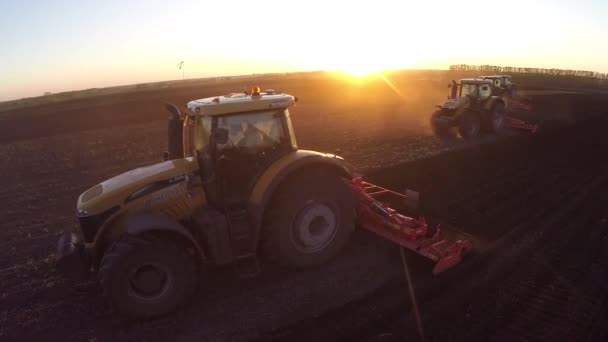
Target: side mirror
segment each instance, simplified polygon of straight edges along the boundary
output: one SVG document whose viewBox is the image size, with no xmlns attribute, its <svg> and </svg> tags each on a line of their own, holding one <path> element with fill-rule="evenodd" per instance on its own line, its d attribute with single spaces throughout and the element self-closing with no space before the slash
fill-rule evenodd
<svg viewBox="0 0 608 342">
<path fill-rule="evenodd" d="M 215 128 L 212 133 L 212 135 L 213 139 L 216 144 L 226 144 L 228 140 L 228 130 L 224 128 Z"/>
</svg>

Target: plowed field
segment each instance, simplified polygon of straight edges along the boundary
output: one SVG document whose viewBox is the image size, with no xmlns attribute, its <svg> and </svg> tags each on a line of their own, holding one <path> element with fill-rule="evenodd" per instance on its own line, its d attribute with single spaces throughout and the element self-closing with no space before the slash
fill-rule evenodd
<svg viewBox="0 0 608 342">
<path fill-rule="evenodd" d="M 275 80 L 266 86 L 298 95 L 300 100 L 292 111 L 300 147 L 334 152 L 337 148 L 371 180 L 398 190 L 406 188 L 420 190 L 426 214 L 472 236 L 477 252 L 461 266 L 439 277 L 430 276 L 430 263 L 408 254 L 426 338 L 434 340 L 562 340 L 603 339 L 605 330 L 608 227 L 608 158 L 607 122 L 602 118 L 606 102 L 601 95 L 551 92 L 533 94 L 534 112 L 526 117 L 541 122 L 541 131 L 534 137 L 521 132 L 482 138 L 475 142 L 441 141 L 432 136 L 427 126 L 430 111 L 445 98 L 445 87 L 433 83 L 395 82 L 396 92 L 384 84 L 348 86 L 331 80 Z M 0 340 L 177 341 L 272 339 L 281 340 L 368 340 L 384 334 L 385 338 L 418 339 L 397 248 L 363 231 L 357 232 L 344 252 L 327 266 L 305 271 L 291 271 L 267 265 L 259 277 L 245 281 L 234 278 L 230 269 L 204 275 L 198 298 L 184 312 L 146 322 L 123 322 L 115 318 L 94 281 L 75 284 L 56 276 L 53 265 L 56 240 L 63 229 L 75 227 L 74 208 L 77 195 L 90 186 L 123 171 L 158 161 L 166 145 L 166 125 L 161 103 L 169 101 L 181 104 L 188 100 L 231 91 L 230 86 L 213 86 L 107 96 L 0 113 L 0 155 L 3 161 L 0 182 Z"/>
</svg>

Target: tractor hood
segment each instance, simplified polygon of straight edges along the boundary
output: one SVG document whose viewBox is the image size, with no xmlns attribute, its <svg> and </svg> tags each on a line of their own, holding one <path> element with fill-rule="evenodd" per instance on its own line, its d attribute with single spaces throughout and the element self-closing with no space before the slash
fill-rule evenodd
<svg viewBox="0 0 608 342">
<path fill-rule="evenodd" d="M 468 106 L 469 102 L 469 98 L 467 97 L 459 97 L 451 99 L 450 99 L 444 103 L 441 107 L 444 109 L 456 109 Z"/>
<path fill-rule="evenodd" d="M 168 182 L 170 185 L 172 181 L 190 174 L 198 169 L 198 164 L 191 158 L 186 158 L 167 161 L 135 169 L 113 177 L 90 188 L 79 196 L 77 204 L 77 211 L 79 216 L 83 216 L 94 215 L 115 207 L 123 205 L 129 196 L 149 185 L 161 182 Z"/>
</svg>

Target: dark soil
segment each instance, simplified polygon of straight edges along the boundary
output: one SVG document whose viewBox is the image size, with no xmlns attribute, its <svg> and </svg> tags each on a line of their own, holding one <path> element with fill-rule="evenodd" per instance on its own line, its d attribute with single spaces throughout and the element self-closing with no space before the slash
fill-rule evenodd
<svg viewBox="0 0 608 342">
<path fill-rule="evenodd" d="M 442 141 L 432 136 L 426 123 L 434 105 L 445 99 L 445 88 L 432 82 L 394 81 L 402 96 L 380 82 L 365 86 L 316 79 L 279 81 L 263 86 L 299 95 L 300 103 L 292 110 L 300 147 L 340 153 L 363 170 L 368 179 L 398 190 L 409 188 L 421 191 L 424 213 L 472 236 L 478 255 L 443 276 L 431 277 L 431 264 L 414 255 L 408 255 L 427 339 L 441 340 L 537 339 L 580 340 L 588 336 L 602 340 L 605 307 L 606 237 L 607 143 L 604 137 L 608 124 L 596 116 L 604 113 L 605 97 L 591 94 L 534 95 L 534 111 L 526 116 L 542 123 L 539 135 L 514 133 L 467 142 L 457 139 Z M 158 161 L 166 145 L 166 126 L 163 101 L 179 103 L 206 96 L 240 90 L 218 85 L 206 88 L 188 88 L 110 96 L 0 113 L 0 202 L 3 208 L 0 223 L 0 340 L 177 341 L 272 339 L 299 340 L 367 340 L 383 334 L 417 340 L 397 247 L 363 231 L 357 232 L 344 252 L 332 262 L 315 270 L 293 271 L 266 265 L 262 276 L 245 281 L 235 278 L 230 268 L 205 272 L 198 297 L 185 311 L 146 322 L 123 322 L 114 317 L 94 280 L 74 284 L 56 275 L 53 265 L 56 242 L 63 229 L 75 228 L 74 209 L 76 196 L 90 186 L 123 171 Z"/>
</svg>

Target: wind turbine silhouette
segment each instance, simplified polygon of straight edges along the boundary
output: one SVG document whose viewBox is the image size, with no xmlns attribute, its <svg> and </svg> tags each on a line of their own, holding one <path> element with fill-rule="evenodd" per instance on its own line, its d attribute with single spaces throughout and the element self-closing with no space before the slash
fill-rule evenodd
<svg viewBox="0 0 608 342">
<path fill-rule="evenodd" d="M 182 70 L 182 80 L 186 79 L 184 77 L 185 65 L 183 64 L 185 64 L 183 60 L 179 62 L 177 66 L 179 67 L 177 68 Z"/>
</svg>

